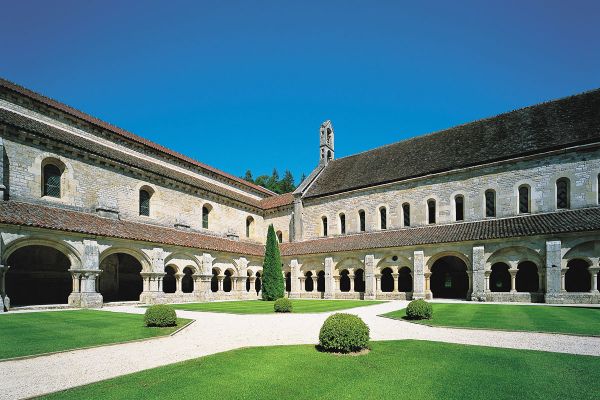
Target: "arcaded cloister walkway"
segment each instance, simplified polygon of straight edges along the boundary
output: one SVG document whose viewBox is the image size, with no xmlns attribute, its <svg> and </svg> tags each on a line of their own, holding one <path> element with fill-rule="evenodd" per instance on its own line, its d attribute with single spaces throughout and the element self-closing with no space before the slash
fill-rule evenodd
<svg viewBox="0 0 600 400">
<path fill-rule="evenodd" d="M 0 399 L 11 399 L 24 398 L 69 388 L 172 363 L 247 346 L 313 344 L 318 342 L 318 333 L 324 319 L 332 313 L 310 314 L 289 314 L 237 315 L 221 313 L 178 311 L 178 316 L 197 320 L 174 336 L 145 341 L 79 350 L 27 359 L 0 362 Z M 394 301 L 376 305 L 356 308 L 346 311 L 360 316 L 370 327 L 372 340 L 415 339 L 487 346 L 600 356 L 600 337 L 588 337 L 553 334 L 441 328 L 434 328 L 381 317 L 377 315 L 406 307 L 407 301 Z M 105 312 L 115 311 L 133 313 L 143 313 L 145 309 L 129 306 L 104 307 Z"/>
</svg>

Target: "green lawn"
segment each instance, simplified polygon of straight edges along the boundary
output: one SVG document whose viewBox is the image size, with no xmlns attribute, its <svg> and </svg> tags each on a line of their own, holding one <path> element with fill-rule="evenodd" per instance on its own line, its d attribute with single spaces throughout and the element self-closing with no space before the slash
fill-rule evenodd
<svg viewBox="0 0 600 400">
<path fill-rule="evenodd" d="M 430 320 L 415 321 L 413 322 L 436 326 L 444 326 L 474 328 L 497 329 L 517 331 L 531 331 L 565 333 L 589 335 L 600 335 L 600 308 L 512 305 L 486 304 L 454 304 L 432 303 L 434 317 Z M 399 319 L 405 318 L 405 309 L 401 309 L 384 315 L 384 316 Z"/>
<path fill-rule="evenodd" d="M 317 352 L 311 345 L 264 347 L 241 349 L 153 369 L 49 395 L 48 399 L 83 399 L 88 398 L 133 399 L 333 399 L 389 399 L 393 398 L 436 399 L 567 399 L 597 399 L 600 376 L 600 359 L 595 357 L 418 341 L 401 341 L 373 342 L 371 353 L 361 356 L 340 356 Z"/>
<path fill-rule="evenodd" d="M 191 311 L 216 312 L 239 314 L 263 314 L 274 313 L 273 304 L 275 302 L 256 300 L 249 300 L 245 301 L 235 301 L 215 302 L 176 304 L 172 306 L 176 309 Z M 293 299 L 291 301 L 293 305 L 293 313 L 316 313 L 334 311 L 383 303 L 380 301 L 350 300 L 303 300 Z"/>
<path fill-rule="evenodd" d="M 79 348 L 154 337 L 168 335 L 189 321 L 185 319 L 178 319 L 178 327 L 162 328 L 148 328 L 144 326 L 142 315 L 89 310 L 74 310 L 72 311 L 63 311 L 20 313 L 8 314 L 0 316 L 0 359 L 31 355 Z"/>
</svg>

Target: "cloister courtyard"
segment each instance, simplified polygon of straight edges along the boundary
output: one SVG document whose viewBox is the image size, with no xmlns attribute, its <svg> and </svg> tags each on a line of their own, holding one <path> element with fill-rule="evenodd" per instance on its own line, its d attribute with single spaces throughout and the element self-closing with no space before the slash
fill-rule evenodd
<svg viewBox="0 0 600 400">
<path fill-rule="evenodd" d="M 420 398 L 488 398 L 492 392 L 496 398 L 597 398 L 597 383 L 600 376 L 600 308 L 596 306 L 564 306 L 478 303 L 443 300 L 433 301 L 434 319 L 414 323 L 404 318 L 405 301 L 311 300 L 293 299 L 294 312 L 290 314 L 273 313 L 272 301 L 228 301 L 172 305 L 177 309 L 178 323 L 174 328 L 147 328 L 142 325 L 145 307 L 136 303 L 105 306 L 96 310 L 15 310 L 0 315 L 0 374 L 2 382 L 0 400 L 41 396 L 56 398 L 217 398 L 385 398 L 407 391 Z M 371 346 L 367 355 L 345 356 L 320 352 L 315 346 L 323 321 L 336 310 L 360 316 L 370 328 Z"/>
</svg>

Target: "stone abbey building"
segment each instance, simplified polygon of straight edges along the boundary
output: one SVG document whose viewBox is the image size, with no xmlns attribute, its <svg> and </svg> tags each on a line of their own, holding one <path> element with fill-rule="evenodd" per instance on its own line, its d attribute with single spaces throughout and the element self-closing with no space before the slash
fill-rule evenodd
<svg viewBox="0 0 600 400">
<path fill-rule="evenodd" d="M 287 293 L 293 298 L 389 299 L 432 298 L 456 298 L 483 301 L 515 301 L 561 303 L 599 303 L 598 280 L 600 249 L 600 90 L 595 90 L 388 145 L 335 160 L 333 125 L 328 121 L 320 126 L 319 164 L 293 194 L 279 195 L 187 157 L 10 82 L 0 79 L 0 265 L 0 310 L 27 305 L 54 304 L 90 307 L 118 301 L 176 302 L 259 298 L 266 228 L 272 223 L 280 239 Z"/>
</svg>

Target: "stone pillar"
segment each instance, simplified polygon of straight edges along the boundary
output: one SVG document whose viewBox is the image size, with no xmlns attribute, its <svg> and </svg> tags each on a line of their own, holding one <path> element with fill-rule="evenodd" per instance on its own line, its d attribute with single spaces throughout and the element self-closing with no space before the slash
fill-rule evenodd
<svg viewBox="0 0 600 400">
<path fill-rule="evenodd" d="M 297 297 L 301 290 L 300 281 L 300 265 L 297 259 L 292 259 L 290 262 L 290 272 L 291 288 L 290 297 Z"/>
<path fill-rule="evenodd" d="M 544 279 L 543 271 L 538 271 L 538 293 L 543 293 L 544 291 L 543 287 Z"/>
<path fill-rule="evenodd" d="M 82 264 L 80 269 L 73 268 L 69 270 L 71 272 L 73 280 L 73 290 L 68 299 L 68 304 L 75 307 L 88 308 L 95 308 L 102 307 L 103 303 L 103 298 L 101 294 L 97 292 L 96 284 L 97 279 L 101 272 L 100 268 L 99 253 L 99 249 L 97 241 L 84 239 L 83 243 Z"/>
<path fill-rule="evenodd" d="M 561 274 L 561 292 L 566 292 L 566 273 L 568 270 L 568 268 L 564 268 L 560 270 Z"/>
<path fill-rule="evenodd" d="M 354 280 L 355 276 L 352 274 L 351 276 L 350 274 L 348 275 L 350 282 L 350 292 L 354 293 L 353 292 L 355 291 Z"/>
<path fill-rule="evenodd" d="M 562 258 L 561 249 L 561 241 L 546 241 L 546 248 L 545 283 L 546 292 L 545 301 L 549 303 L 556 302 L 561 302 L 561 291 L 564 287 L 564 279 L 561 275 L 561 262 Z"/>
<path fill-rule="evenodd" d="M 177 273 L 176 275 L 175 273 L 176 285 L 176 292 L 174 293 L 181 294 L 182 294 L 182 279 L 184 275 L 183 273 Z"/>
<path fill-rule="evenodd" d="M 299 277 L 300 289 L 298 293 L 307 291 L 306 290 L 306 285 L 305 280 L 306 282 L 306 276 L 302 275 Z"/>
<path fill-rule="evenodd" d="M 425 285 L 425 298 L 430 299 L 432 299 L 433 298 L 432 293 L 430 287 L 430 282 L 431 272 L 426 272 L 424 273 Z"/>
<path fill-rule="evenodd" d="M 193 294 L 197 296 L 198 295 L 201 293 L 202 286 L 201 279 L 202 275 L 196 273 L 192 275 L 193 281 Z"/>
<path fill-rule="evenodd" d="M 340 276 L 334 276 L 334 292 L 339 293 L 341 292 L 340 280 Z"/>
<path fill-rule="evenodd" d="M 376 295 L 380 294 L 381 292 L 381 274 L 376 274 L 374 275 L 375 279 L 375 291 Z"/>
<path fill-rule="evenodd" d="M 472 273 L 470 281 L 471 281 L 470 299 L 473 301 L 485 301 L 485 294 L 486 290 L 489 290 L 489 280 L 487 284 L 488 289 L 486 289 L 485 264 L 485 255 L 484 246 L 473 246 L 472 253 Z"/>
<path fill-rule="evenodd" d="M 597 294 L 598 292 L 597 281 L 599 270 L 599 268 L 590 268 L 591 282 L 591 288 L 590 293 Z"/>
<path fill-rule="evenodd" d="M 518 269 L 517 268 L 513 268 L 512 264 L 511 267 L 509 270 L 510 275 L 511 279 L 511 286 L 510 293 L 516 293 L 516 275 L 518 271 Z"/>
<path fill-rule="evenodd" d="M 324 299 L 330 299 L 334 298 L 333 275 L 333 257 L 327 257 L 324 264 L 325 270 L 325 288 Z"/>
<path fill-rule="evenodd" d="M 220 275 L 217 277 L 218 281 L 218 292 L 223 292 L 223 284 L 224 276 L 220 276 Z"/>
<path fill-rule="evenodd" d="M 10 310 L 10 298 L 6 295 L 5 276 L 10 266 L 0 265 L 0 313 Z"/>
<path fill-rule="evenodd" d="M 425 285 L 425 277 L 424 268 L 425 270 L 424 251 L 414 251 L 413 256 L 413 299 L 422 299 L 426 298 L 427 291 Z"/>
<path fill-rule="evenodd" d="M 471 299 L 471 295 L 473 291 L 473 272 L 471 271 L 467 271 L 468 279 L 468 284 L 467 299 Z"/>
<path fill-rule="evenodd" d="M 313 292 L 317 292 L 318 290 L 317 291 L 318 276 L 315 274 L 310 277 L 311 281 L 312 279 L 313 285 Z"/>
<path fill-rule="evenodd" d="M 374 270 L 374 255 L 366 255 L 364 260 L 365 270 L 365 287 L 364 300 L 371 300 L 376 298 L 376 292 Z"/>
<path fill-rule="evenodd" d="M 486 293 L 490 291 L 490 280 L 491 270 L 486 270 L 484 276 L 485 274 L 485 291 Z"/>
<path fill-rule="evenodd" d="M 212 267 L 214 259 L 216 259 L 207 253 L 203 253 L 201 260 L 201 264 L 200 283 L 199 287 L 197 291 L 195 290 L 200 301 L 207 301 L 213 299 L 213 294 L 211 290 L 212 271 Z"/>
<path fill-rule="evenodd" d="M 253 275 L 249 277 L 250 281 L 250 293 L 257 294 L 255 285 L 256 283 L 256 276 Z M 261 285 L 261 289 L 262 291 L 262 287 Z"/>
<path fill-rule="evenodd" d="M 392 292 L 394 293 L 398 293 L 398 282 L 399 274 L 397 273 L 392 273 L 393 281 L 393 288 Z"/>
</svg>

